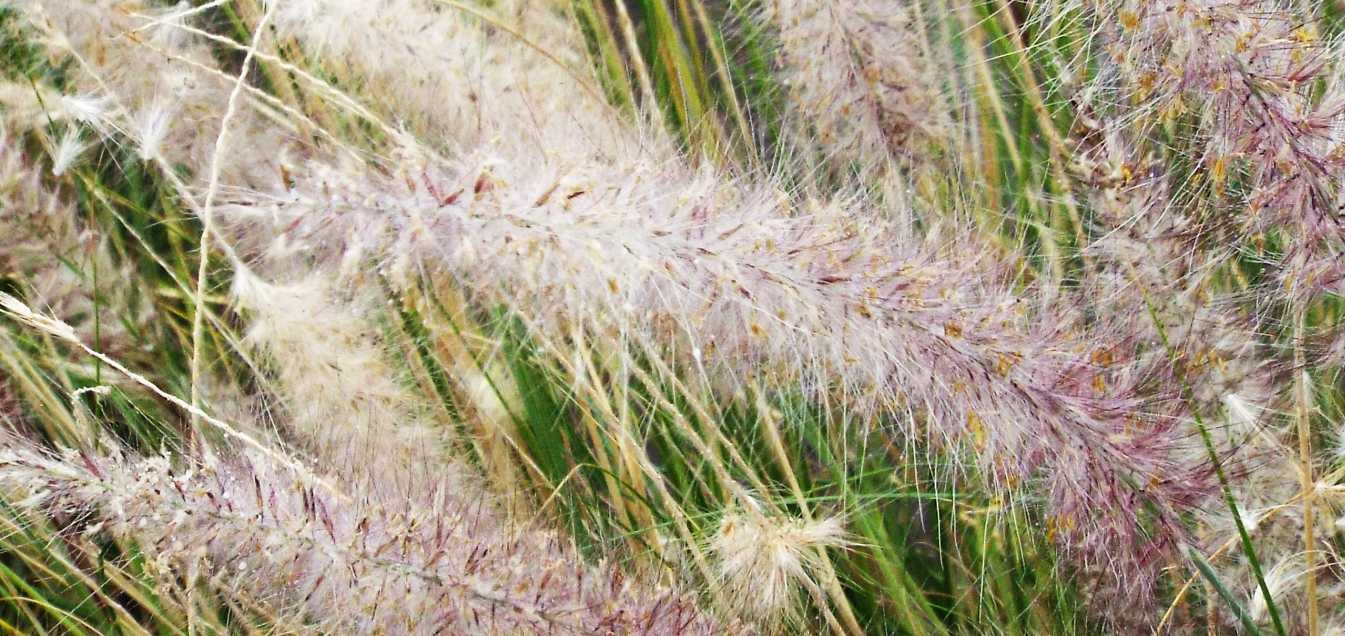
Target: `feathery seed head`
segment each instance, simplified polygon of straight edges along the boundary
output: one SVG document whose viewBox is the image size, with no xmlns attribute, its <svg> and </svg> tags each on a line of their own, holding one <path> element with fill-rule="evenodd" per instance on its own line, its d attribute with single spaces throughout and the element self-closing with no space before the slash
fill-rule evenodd
<svg viewBox="0 0 1345 636">
<path fill-rule="evenodd" d="M 35 312 L 20 300 L 9 294 L 0 291 L 0 310 L 17 320 L 36 329 L 61 339 L 71 342 L 78 342 L 79 339 L 73 327 L 59 320 Z"/>
<path fill-rule="evenodd" d="M 1291 595 L 1295 593 L 1302 579 L 1304 565 L 1299 558 L 1287 557 L 1277 563 L 1265 573 L 1265 582 L 1276 605 L 1283 608 Z M 1252 588 L 1248 611 L 1255 622 L 1262 624 L 1269 624 L 1269 604 L 1259 585 Z"/>
<path fill-rule="evenodd" d="M 137 154 L 143 160 L 148 161 L 160 158 L 164 143 L 171 131 L 173 114 L 165 100 L 156 99 L 148 106 L 142 109 L 136 118 L 136 125 L 133 137 L 137 145 Z"/>
<path fill-rule="evenodd" d="M 278 610 L 297 606 L 311 630 L 421 634 L 478 632 L 513 633 L 553 630 L 583 632 L 719 633 L 723 628 L 675 593 L 633 585 L 612 571 L 587 566 L 551 533 L 506 525 L 467 483 L 436 483 L 412 501 L 354 492 L 350 498 L 334 497 L 286 469 L 272 466 L 266 458 L 242 456 L 227 460 L 197 460 L 180 469 L 166 457 L 137 458 L 116 450 L 102 457 L 72 450 L 55 457 L 8 439 L 0 448 L 0 483 L 6 490 L 33 493 L 20 502 L 27 507 L 48 510 L 55 516 L 98 520 L 84 529 L 135 541 L 166 582 L 211 572 L 199 582 L 225 594 L 240 594 Z"/>
<path fill-rule="evenodd" d="M 258 193 L 237 210 L 253 220 L 266 209 L 276 229 L 318 262 L 335 263 L 345 258 L 339 246 L 358 244 L 363 254 L 390 269 L 447 276 L 485 304 L 509 303 L 539 338 L 565 340 L 577 326 L 671 355 L 679 367 L 707 374 L 726 396 L 753 377 L 778 385 L 798 384 L 814 396 L 830 391 L 866 413 L 892 412 L 898 422 L 912 404 L 926 415 L 933 444 L 973 444 L 979 461 L 998 484 L 1038 482 L 1060 527 L 1055 536 L 1103 579 L 1130 585 L 1154 576 L 1182 533 L 1180 514 L 1215 492 L 1208 466 L 1191 460 L 1191 443 L 1177 417 L 1158 408 L 1177 401 L 1142 397 L 1155 364 L 1130 364 L 1120 358 L 1135 347 L 1121 334 L 1095 330 L 1086 336 L 1044 309 L 1030 309 L 1006 287 L 989 252 L 952 258 L 916 241 L 897 240 L 879 215 L 859 205 L 816 204 L 806 213 L 779 199 L 777 190 L 649 160 L 624 164 L 618 173 L 601 158 L 581 163 L 576 156 L 563 170 L 549 164 L 497 162 L 487 174 L 476 161 L 429 164 L 408 179 L 315 164 L 283 194 Z M 1135 518 L 1157 515 L 1151 536 L 1138 534 Z M 1100 359 L 1088 336 L 1112 342 Z M 278 232 L 264 231 L 247 240 L 273 240 Z"/>
<path fill-rule="evenodd" d="M 65 133 L 57 144 L 52 154 L 52 174 L 58 177 L 64 175 L 74 164 L 89 146 L 82 140 L 79 128 L 72 128 Z"/>
<path fill-rule="evenodd" d="M 715 583 L 724 590 L 734 609 L 766 625 L 774 625 L 799 620 L 803 593 L 817 594 L 820 590 L 816 577 L 821 565 L 821 550 L 844 547 L 848 544 L 841 521 L 835 517 L 814 521 L 769 516 L 759 509 L 725 513 L 709 545 L 717 559 L 719 580 Z"/>
<path fill-rule="evenodd" d="M 99 126 L 109 114 L 110 103 L 108 98 L 99 96 L 70 94 L 61 96 L 59 104 L 63 113 L 76 121 L 89 124 L 95 127 Z"/>
</svg>

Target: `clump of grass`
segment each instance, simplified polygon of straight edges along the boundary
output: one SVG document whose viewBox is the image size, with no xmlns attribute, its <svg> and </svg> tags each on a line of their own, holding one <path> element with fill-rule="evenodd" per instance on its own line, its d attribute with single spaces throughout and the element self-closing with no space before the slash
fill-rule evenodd
<svg viewBox="0 0 1345 636">
<path fill-rule="evenodd" d="M 1338 158 L 1333 12 L 1264 2 L 832 3 L 775 0 L 456 1 L 239 0 L 187 3 L 22 0 L 3 8 L 0 264 L 8 318 L 0 332 L 0 523 L 0 625 L 40 633 L 320 631 L 1059 633 L 1226 630 L 1321 634 L 1341 622 L 1338 514 L 1343 477 L 1331 423 L 1339 418 Z"/>
</svg>

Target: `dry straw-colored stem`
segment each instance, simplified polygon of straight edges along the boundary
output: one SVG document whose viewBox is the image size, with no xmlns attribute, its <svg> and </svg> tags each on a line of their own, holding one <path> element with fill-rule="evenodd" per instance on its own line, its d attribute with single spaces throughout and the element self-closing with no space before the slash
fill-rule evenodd
<svg viewBox="0 0 1345 636">
<path fill-rule="evenodd" d="M 251 448 L 302 477 L 320 485 L 338 500 L 345 497 L 342 491 L 314 474 L 308 467 L 301 462 L 273 449 L 250 434 L 224 421 L 210 415 L 200 408 L 162 389 L 144 376 L 129 369 L 113 358 L 93 349 L 80 340 L 73 329 L 66 323 L 37 313 L 13 296 L 0 291 L 0 310 L 23 323 L 77 347 L 86 353 L 124 375 L 129 379 L 185 411 L 199 420 L 211 425 L 229 437 Z"/>
<path fill-rule="evenodd" d="M 773 409 L 766 401 L 762 390 L 754 383 L 750 387 L 754 397 L 758 414 L 764 426 L 767 436 L 767 441 L 775 460 L 785 476 L 791 491 L 805 521 L 811 523 L 815 521 L 815 517 L 786 453 L 784 444 Z M 823 567 L 824 584 L 828 594 L 837 604 L 847 628 L 854 634 L 864 634 L 850 604 L 844 594 L 844 590 L 831 559 L 824 547 L 815 547 L 819 561 Z"/>
<path fill-rule="evenodd" d="M 199 257 L 193 315 L 192 336 L 192 352 L 190 366 L 191 403 L 194 408 L 191 421 L 194 434 L 198 432 L 199 416 L 195 414 L 201 408 L 201 390 L 204 341 L 204 314 L 203 310 L 208 284 L 209 248 L 212 234 L 217 234 L 213 224 L 213 216 L 215 200 L 219 190 L 223 158 L 226 151 L 231 124 L 238 111 L 239 98 L 254 56 L 275 9 L 274 3 L 254 29 L 253 37 L 229 96 L 209 165 L 209 175 L 205 197 L 200 212 L 202 227 L 199 243 Z"/>
<path fill-rule="evenodd" d="M 1294 388 L 1294 416 L 1298 441 L 1298 452 L 1299 470 L 1302 487 L 1303 530 L 1302 535 L 1305 561 L 1304 584 L 1306 597 L 1308 632 L 1309 636 L 1316 636 L 1319 632 L 1319 616 L 1317 586 L 1314 504 L 1316 497 L 1316 483 L 1313 473 L 1311 434 L 1312 396 L 1310 383 L 1303 348 L 1305 311 L 1299 302 L 1293 307 Z"/>
</svg>

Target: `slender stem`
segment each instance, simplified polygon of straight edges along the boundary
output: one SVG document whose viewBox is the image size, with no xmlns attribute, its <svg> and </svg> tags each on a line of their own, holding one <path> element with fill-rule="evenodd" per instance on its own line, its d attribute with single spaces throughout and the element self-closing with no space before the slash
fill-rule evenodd
<svg viewBox="0 0 1345 636">
<path fill-rule="evenodd" d="M 200 214 L 202 225 L 199 259 L 194 303 L 192 335 L 192 353 L 190 367 L 191 381 L 192 435 L 199 435 L 200 418 L 197 414 L 201 408 L 200 386 L 204 333 L 204 313 L 205 293 L 208 283 L 209 246 L 211 235 L 214 231 L 212 217 L 214 201 L 219 189 L 222 157 L 226 149 L 230 123 L 236 115 L 239 101 L 254 54 L 260 45 L 261 39 L 277 5 L 273 4 L 255 27 L 251 44 L 248 49 L 231 92 L 223 115 L 210 162 L 208 186 Z"/>
<path fill-rule="evenodd" d="M 694 0 L 691 4 L 717 69 L 715 74 L 727 99 L 746 151 L 747 160 L 755 165 L 760 158 L 751 127 L 746 118 L 745 112 L 738 98 L 732 79 L 731 70 L 723 50 L 723 44 L 718 32 L 712 24 L 701 0 Z"/>
<path fill-rule="evenodd" d="M 1303 533 L 1305 568 L 1305 592 L 1307 604 L 1308 636 L 1316 636 L 1319 632 L 1315 569 L 1316 554 L 1314 536 L 1314 497 L 1315 481 L 1313 476 L 1310 422 L 1311 394 L 1302 345 L 1306 312 L 1301 302 L 1295 302 L 1293 335 L 1295 379 L 1295 416 L 1299 447 L 1300 476 L 1302 485 Z"/>
<path fill-rule="evenodd" d="M 1277 636 L 1283 636 L 1287 634 L 1274 599 L 1269 589 L 1249 534 L 1243 520 L 1235 497 L 1211 435 L 1199 411 L 1195 406 L 1194 393 L 1185 374 L 1179 374 L 1183 399 L 1191 406 L 1193 419 L 1213 468 L 1240 539 L 1242 548 L 1265 601 Z M 1178 354 L 1172 347 L 1156 308 L 1143 288 L 1139 287 L 1149 314 L 1162 344 L 1175 364 L 1178 360 Z M 1132 278 L 1138 278 L 1131 268 Z"/>
<path fill-rule="evenodd" d="M 645 107 L 650 117 L 654 118 L 656 122 L 661 122 L 662 116 L 655 91 L 639 45 L 633 22 L 623 0 L 619 0 L 613 3 L 617 7 L 618 20 L 627 49 L 627 56 L 634 71 L 640 88 Z"/>
<path fill-rule="evenodd" d="M 792 465 L 787 455 L 777 422 L 759 387 L 754 384 L 751 389 L 756 402 L 758 413 L 768 440 L 770 449 L 783 474 L 805 520 L 811 524 L 815 519 L 808 504 L 801 485 L 793 470 Z M 864 633 L 852 608 L 845 596 L 844 590 L 831 559 L 825 548 L 819 547 L 816 550 L 821 565 L 826 591 L 838 608 L 846 627 L 851 633 L 860 635 Z M 910 625 L 920 635 L 924 634 L 918 621 L 912 620 Z"/>
</svg>

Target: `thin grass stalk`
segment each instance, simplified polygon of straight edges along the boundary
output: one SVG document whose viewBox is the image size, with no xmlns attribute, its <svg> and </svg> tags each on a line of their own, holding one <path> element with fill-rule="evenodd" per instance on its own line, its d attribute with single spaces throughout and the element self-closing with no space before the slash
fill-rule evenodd
<svg viewBox="0 0 1345 636">
<path fill-rule="evenodd" d="M 1025 90 L 1028 103 L 1036 118 L 1037 126 L 1048 142 L 1051 180 L 1060 191 L 1078 246 L 1086 243 L 1082 218 L 1073 195 L 1073 181 L 1065 174 L 1064 167 L 1072 162 L 1073 154 L 1063 140 L 1046 106 L 1022 33 L 1023 26 L 1018 24 L 1008 0 L 995 0 L 998 16 L 1007 30 L 1017 68 Z"/>
<path fill-rule="evenodd" d="M 1213 587 L 1237 617 L 1248 634 L 1257 635 L 1261 633 L 1259 629 L 1239 600 L 1226 587 L 1207 561 L 1198 552 L 1191 550 L 1189 555 L 1198 570 L 1205 578 L 1207 583 Z"/>
<path fill-rule="evenodd" d="M 129 369 L 116 360 L 90 347 L 81 340 L 70 326 L 60 321 L 38 314 L 13 296 L 0 291 L 0 310 L 17 320 L 74 346 L 162 398 L 214 427 L 227 436 L 257 451 L 264 456 L 291 470 L 297 475 L 311 479 L 339 499 L 344 496 L 341 491 L 325 480 L 317 477 L 301 462 L 278 452 L 249 433 L 210 415 L 200 408 L 164 390 L 144 376 Z"/>
<path fill-rule="evenodd" d="M 262 37 L 275 9 L 273 4 L 262 17 L 254 31 L 252 40 L 230 93 L 217 136 L 214 151 L 210 160 L 207 187 L 200 214 L 202 229 L 199 245 L 199 261 L 194 302 L 197 309 L 193 310 L 192 333 L 191 378 L 191 403 L 193 407 L 191 421 L 193 433 L 199 435 L 200 422 L 199 413 L 201 409 L 200 385 L 202 380 L 202 361 L 204 341 L 204 314 L 200 309 L 204 304 L 205 294 L 208 284 L 209 248 L 213 226 L 213 211 L 220 184 L 221 164 L 231 124 L 238 111 L 238 101 L 255 52 L 260 46 Z"/>
<path fill-rule="evenodd" d="M 1040 193 L 1025 175 L 1028 165 L 1019 146 L 1019 138 L 1009 120 L 1006 107 L 992 72 L 992 64 L 984 52 L 983 27 L 973 14 L 970 4 L 960 4 L 951 12 L 956 16 L 971 59 L 965 66 L 975 75 L 978 93 L 989 107 L 987 118 L 993 117 L 994 126 L 982 121 L 974 128 L 978 136 L 988 129 L 995 131 L 1004 144 L 1011 166 L 1021 185 L 1029 218 L 1044 218 Z M 1019 214 L 1018 225 L 1020 234 L 1016 237 L 1020 246 L 1026 245 L 1026 232 L 1032 228 L 1039 234 L 1045 255 L 1047 280 L 1044 286 L 1048 294 L 1064 279 L 1059 251 L 1059 241 L 1055 236 L 1055 229 L 1046 225 L 1027 222 Z M 983 171 L 989 173 L 988 177 L 997 181 L 1005 175 L 996 163 L 992 169 Z M 1002 204 L 993 191 L 987 205 L 993 206 Z M 973 157 L 979 154 L 989 163 L 996 153 L 972 153 Z M 975 165 L 970 174 L 982 174 L 982 168 Z"/>
<path fill-rule="evenodd" d="M 679 498 L 672 493 L 662 473 L 649 455 L 645 445 L 632 438 L 630 431 L 620 424 L 614 413 L 607 411 L 602 421 L 609 422 L 609 434 L 624 441 L 628 448 L 633 449 L 634 457 L 638 463 L 642 472 L 650 481 L 664 506 L 670 506 L 676 512 L 670 516 L 678 533 L 691 555 L 697 570 L 705 581 L 713 580 L 712 572 L 707 559 L 700 549 L 688 522 L 688 516 L 679 503 Z M 540 343 L 557 355 L 553 358 L 575 377 L 581 377 L 582 370 L 563 352 L 556 349 L 556 344 L 544 339 Z M 712 591 L 712 596 L 717 596 L 717 592 Z"/>
<path fill-rule="evenodd" d="M 1157 624 L 1155 633 L 1163 633 L 1164 627 L 1172 623 L 1178 607 L 1184 600 L 1194 584 L 1202 579 L 1202 574 L 1197 572 L 1190 575 L 1175 593 L 1173 599 Z M 1227 553 L 1235 547 L 1242 549 L 1241 536 L 1237 535 L 1228 539 L 1212 551 L 1208 557 L 1202 556 L 1206 562 L 1212 564 L 1220 557 Z M 1299 504 L 1301 494 L 1296 496 L 1290 501 L 1264 511 L 1254 517 L 1254 525 L 1280 511 Z M 1218 623 L 1217 614 L 1207 620 L 1212 625 Z"/>
<path fill-rule="evenodd" d="M 603 377 L 594 363 L 595 353 L 581 333 L 576 333 L 578 340 L 575 345 L 581 353 L 580 378 L 598 412 L 595 416 L 587 401 L 580 402 L 584 417 L 594 426 L 601 428 L 603 439 L 615 444 L 620 473 L 629 477 L 629 487 L 635 491 L 637 501 L 627 502 L 620 496 L 623 511 L 629 509 L 626 514 L 639 523 L 638 528 L 654 528 L 654 520 L 648 503 L 650 499 L 646 485 L 647 481 L 664 479 L 662 474 L 649 474 L 635 447 L 638 442 L 630 433 L 636 425 L 631 419 L 629 397 L 630 375 L 626 368 L 630 361 L 624 356 L 615 356 L 620 360 L 612 386 L 619 388 L 623 395 L 611 396 L 608 391 L 597 386 L 596 379 Z M 661 538 L 657 536 L 646 542 L 661 559 L 668 553 Z M 675 505 L 670 514 L 686 517 L 687 511 L 680 505 Z M 688 546 L 699 553 L 700 547 Z M 619 404 L 620 408 L 614 408 L 613 400 Z"/>
<path fill-rule="evenodd" d="M 721 90 L 727 101 L 729 110 L 738 129 L 738 133 L 744 148 L 748 164 L 752 166 L 759 166 L 762 158 L 744 108 L 739 99 L 733 80 L 732 69 L 725 56 L 724 43 L 718 31 L 710 21 L 704 0 L 684 0 L 692 6 L 696 21 L 707 42 L 715 67 L 714 73 L 720 84 Z"/>
<path fill-rule="evenodd" d="M 1229 481 L 1210 433 L 1198 409 L 1192 408 L 1192 416 L 1220 485 L 1225 502 L 1229 509 L 1238 532 L 1244 554 L 1247 558 L 1261 592 L 1265 599 L 1278 636 L 1286 636 L 1286 632 L 1277 607 L 1266 581 L 1250 535 L 1244 523 Z M 1145 303 L 1161 343 L 1176 363 L 1178 355 L 1171 346 L 1164 327 L 1153 305 L 1146 297 Z M 1183 397 L 1190 403 L 1195 404 L 1193 392 L 1184 375 L 1180 376 Z"/>
<path fill-rule="evenodd" d="M 1311 398 L 1308 373 L 1303 348 L 1305 313 L 1302 301 L 1296 300 L 1291 311 L 1293 323 L 1294 392 L 1295 396 L 1294 416 L 1298 441 L 1300 478 L 1302 486 L 1303 538 L 1305 565 L 1305 590 L 1307 605 L 1308 636 L 1317 636 L 1319 632 L 1319 617 L 1316 572 L 1316 543 L 1314 539 L 1314 503 L 1317 496 L 1313 467 L 1311 432 Z"/>
<path fill-rule="evenodd" d="M 709 425 L 708 429 L 712 434 L 712 442 L 727 449 L 731 457 L 759 492 L 766 493 L 769 489 L 753 467 L 743 456 L 737 446 L 714 424 L 714 420 L 682 383 L 675 371 L 666 365 L 656 351 L 646 343 L 646 352 L 660 373 L 671 380 L 682 395 L 687 396 L 687 401 L 701 421 Z M 826 594 L 836 606 L 844 625 L 844 631 L 856 636 L 864 633 L 824 548 L 818 547 L 817 551 L 822 569 Z M 649 386 L 659 400 L 672 415 L 673 419 L 707 457 L 718 457 L 710 449 L 707 442 L 681 415 L 674 406 L 667 402 L 662 393 L 643 370 L 636 367 L 633 371 L 636 377 Z M 736 486 L 736 480 L 729 476 L 718 461 L 712 461 L 712 465 L 720 475 L 720 481 L 739 497 L 746 497 Z M 815 521 L 805 502 L 800 499 L 799 503 L 806 521 L 811 523 Z M 761 417 L 769 418 L 768 413 Z"/>
<path fill-rule="evenodd" d="M 627 64 L 620 52 L 621 46 L 614 31 L 604 3 L 593 0 L 573 0 L 576 18 L 582 26 L 587 26 L 593 33 L 594 44 L 598 49 L 594 63 L 601 68 L 601 76 L 606 79 L 605 85 L 616 94 L 614 98 L 618 105 L 629 108 L 632 115 L 639 116 L 639 105 L 636 99 Z"/>
<path fill-rule="evenodd" d="M 626 0 L 617 0 L 613 3 L 616 7 L 618 22 L 627 51 L 626 60 L 635 73 L 642 98 L 642 109 L 646 116 L 653 118 L 656 123 L 666 126 L 662 110 L 651 80 L 649 70 L 645 62 L 645 57 L 640 46 L 633 22 L 625 5 Z"/>
<path fill-rule="evenodd" d="M 755 382 L 748 385 L 756 406 L 757 415 L 765 431 L 768 446 L 787 483 L 798 507 L 805 521 L 812 523 L 816 520 L 786 452 L 782 436 L 771 406 L 766 402 L 762 390 Z M 830 557 L 823 547 L 814 548 L 818 554 L 819 561 L 823 566 L 823 576 L 828 595 L 833 599 L 845 599 L 845 593 Z M 858 621 L 846 598 L 846 603 L 841 606 L 842 616 L 850 629 L 859 628 Z M 912 629 L 914 634 L 921 636 L 925 634 L 923 621 L 908 615 L 908 627 Z"/>
</svg>

